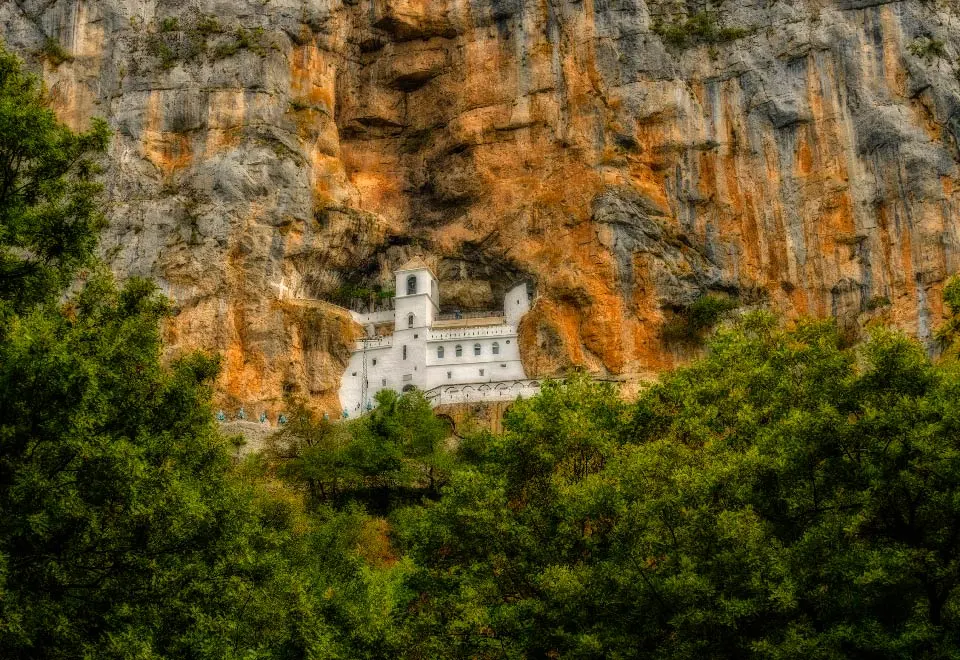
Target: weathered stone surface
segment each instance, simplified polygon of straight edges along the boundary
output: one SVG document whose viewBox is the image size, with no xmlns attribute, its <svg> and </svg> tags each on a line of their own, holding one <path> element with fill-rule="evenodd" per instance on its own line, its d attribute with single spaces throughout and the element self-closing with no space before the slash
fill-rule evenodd
<svg viewBox="0 0 960 660">
<path fill-rule="evenodd" d="M 666 0 L 202 0 L 17 0 L 0 3 L 0 36 L 44 75 L 60 116 L 75 126 L 104 115 L 116 130 L 108 176 L 111 224 L 103 239 L 104 256 L 118 272 L 154 276 L 180 310 L 169 329 L 170 350 L 204 348 L 225 353 L 222 400 L 275 411 L 285 391 L 308 394 L 319 407 L 331 408 L 354 329 L 333 307 L 298 299 L 330 298 L 343 288 L 389 284 L 390 270 L 418 251 L 432 257 L 452 305 L 486 307 L 521 277 L 535 281 L 538 300 L 522 327 L 521 343 L 530 375 L 553 373 L 577 364 L 618 377 L 666 368 L 683 358 L 658 338 L 665 313 L 713 290 L 765 301 L 788 315 L 837 315 L 849 331 L 880 315 L 927 341 L 942 316 L 943 279 L 958 270 L 960 89 L 954 63 L 960 58 L 960 3 L 954 1 L 809 0 L 713 3 Z M 706 6 L 713 36 L 674 29 Z M 57 39 L 74 58 L 55 66 L 41 51 L 46 38 Z"/>
</svg>

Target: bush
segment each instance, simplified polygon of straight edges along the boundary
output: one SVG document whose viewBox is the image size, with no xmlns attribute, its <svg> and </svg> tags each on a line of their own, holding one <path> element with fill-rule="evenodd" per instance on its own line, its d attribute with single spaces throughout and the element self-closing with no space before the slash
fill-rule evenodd
<svg viewBox="0 0 960 660">
<path fill-rule="evenodd" d="M 944 58 L 947 57 L 944 41 L 927 37 L 923 37 L 915 40 L 908 48 L 909 52 L 915 56 L 928 60 Z"/>
<path fill-rule="evenodd" d="M 734 299 L 711 294 L 707 294 L 697 299 L 694 303 L 676 312 L 674 316 L 665 323 L 661 330 L 661 337 L 669 343 L 682 343 L 699 342 L 705 333 L 716 325 L 724 315 L 738 307 L 738 302 Z"/>
<path fill-rule="evenodd" d="M 661 37 L 668 45 L 679 48 L 687 48 L 701 43 L 716 44 L 736 40 L 747 36 L 753 32 L 753 28 L 727 27 L 719 26 L 712 14 L 705 11 L 700 11 L 679 22 L 667 24 L 658 22 L 654 24 L 653 31 Z"/>
<path fill-rule="evenodd" d="M 265 56 L 267 51 L 271 46 L 266 39 L 265 33 L 262 27 L 258 27 L 248 30 L 240 26 L 232 36 L 232 40 L 220 44 L 216 50 L 216 55 L 221 58 L 231 57 L 240 50 L 249 50 L 260 56 Z"/>
<path fill-rule="evenodd" d="M 878 295 L 870 298 L 866 304 L 866 310 L 871 311 L 881 308 L 890 306 L 892 301 L 886 296 Z"/>
<path fill-rule="evenodd" d="M 222 31 L 216 18 L 212 16 L 202 16 L 196 21 L 195 28 L 198 33 L 204 36 L 208 36 L 221 33 Z"/>
<path fill-rule="evenodd" d="M 173 67 L 179 59 L 177 53 L 174 48 L 169 45 L 160 37 L 152 36 L 148 42 L 148 52 L 159 59 L 161 68 L 165 70 Z"/>
<path fill-rule="evenodd" d="M 179 62 L 189 62 L 206 52 L 208 47 L 207 41 L 210 36 L 222 32 L 215 17 L 201 15 L 193 19 L 181 20 L 177 17 L 167 17 L 162 19 L 157 33 L 150 35 L 147 41 L 147 52 L 160 59 L 161 69 L 170 69 Z"/>
<path fill-rule="evenodd" d="M 65 62 L 73 61 L 74 57 L 68 52 L 56 38 L 52 37 L 47 37 L 40 51 L 44 57 L 52 66 L 56 67 Z"/>
</svg>

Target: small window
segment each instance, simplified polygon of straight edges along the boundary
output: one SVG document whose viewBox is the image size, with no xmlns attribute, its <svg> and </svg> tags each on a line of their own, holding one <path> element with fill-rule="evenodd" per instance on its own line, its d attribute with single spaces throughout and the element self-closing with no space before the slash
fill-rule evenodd
<svg viewBox="0 0 960 660">
<path fill-rule="evenodd" d="M 413 328 L 414 326 L 414 313 L 413 315 L 412 313 L 408 315 L 407 320 L 408 324 L 408 328 Z"/>
<path fill-rule="evenodd" d="M 493 342 L 492 347 L 492 352 L 494 355 L 498 355 L 500 351 L 500 347 L 498 342 Z"/>
<path fill-rule="evenodd" d="M 417 277 L 414 275 L 412 275 L 407 278 L 407 295 L 413 295 L 417 293 Z"/>
<path fill-rule="evenodd" d="M 443 359 L 444 357 L 444 347 L 442 346 L 438 346 L 437 351 L 437 358 L 439 359 Z"/>
<path fill-rule="evenodd" d="M 462 355 L 462 346 L 460 345 L 456 345 L 455 349 L 455 353 L 456 357 L 461 357 Z"/>
<path fill-rule="evenodd" d="M 356 377 L 357 376 L 357 372 L 352 372 L 352 377 Z"/>
<path fill-rule="evenodd" d="M 402 359 L 405 360 L 407 359 L 407 346 L 403 344 L 402 349 Z"/>
<path fill-rule="evenodd" d="M 479 372 L 479 374 L 481 377 L 484 376 L 484 369 L 480 369 Z"/>
<path fill-rule="evenodd" d="M 474 344 L 474 355 L 476 356 L 480 356 L 481 354 L 481 346 L 478 342 L 477 344 Z"/>
<path fill-rule="evenodd" d="M 510 344 L 510 340 L 508 340 L 510 339 L 506 340 L 506 344 Z"/>
<path fill-rule="evenodd" d="M 374 358 L 372 360 L 372 365 L 375 366 L 377 365 L 377 360 L 378 359 Z"/>
<path fill-rule="evenodd" d="M 452 378 L 452 373 L 453 372 L 449 371 L 447 373 L 447 378 L 450 379 Z"/>
<path fill-rule="evenodd" d="M 418 339 L 419 335 L 415 333 L 413 337 L 415 338 L 413 339 Z"/>
<path fill-rule="evenodd" d="M 384 377 L 384 379 L 382 379 L 382 385 L 384 388 L 387 384 L 387 381 Z"/>
</svg>

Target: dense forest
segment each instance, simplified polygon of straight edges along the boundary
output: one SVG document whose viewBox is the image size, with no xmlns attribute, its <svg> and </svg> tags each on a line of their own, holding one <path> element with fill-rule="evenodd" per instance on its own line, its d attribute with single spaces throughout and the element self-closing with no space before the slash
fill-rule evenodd
<svg viewBox="0 0 960 660">
<path fill-rule="evenodd" d="M 0 656 L 8 658 L 952 658 L 960 656 L 960 379 L 956 348 L 960 316 L 952 316 L 940 331 L 943 354 L 933 361 L 915 341 L 882 326 L 852 347 L 830 321 L 783 322 L 763 311 L 731 318 L 715 331 L 701 360 L 665 376 L 628 403 L 612 387 L 575 374 L 510 407 L 501 434 L 469 432 L 456 440 L 419 393 L 380 393 L 376 410 L 360 419 L 334 425 L 292 400 L 290 421 L 262 452 L 239 461 L 215 422 L 210 403 L 219 360 L 198 354 L 162 361 L 161 326 L 171 307 L 149 281 L 116 282 L 94 257 L 102 217 L 98 177 L 110 136 L 101 122 L 78 135 L 57 122 L 38 83 L 13 56 L 0 51 Z M 960 283 L 944 294 L 950 310 L 960 314 Z"/>
</svg>

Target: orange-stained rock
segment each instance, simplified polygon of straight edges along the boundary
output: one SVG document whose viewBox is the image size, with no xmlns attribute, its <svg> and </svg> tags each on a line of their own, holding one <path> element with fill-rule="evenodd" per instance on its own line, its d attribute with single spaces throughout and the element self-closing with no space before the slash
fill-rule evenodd
<svg viewBox="0 0 960 660">
<path fill-rule="evenodd" d="M 4 38 L 42 71 L 58 114 L 76 128 L 100 114 L 116 129 L 107 177 L 111 223 L 102 240 L 103 255 L 118 272 L 154 276 L 179 309 L 167 330 L 170 353 L 202 347 L 225 355 L 220 395 L 225 404 L 278 411 L 285 393 L 307 394 L 316 406 L 335 413 L 338 379 L 357 329 L 338 308 L 318 300 L 343 300 L 349 291 L 391 286 L 391 271 L 414 253 L 431 257 L 448 306 L 486 308 L 517 280 L 532 279 L 538 297 L 519 334 L 529 374 L 549 375 L 580 366 L 610 378 L 640 381 L 692 355 L 659 339 L 665 319 L 711 290 L 794 315 L 834 315 L 849 334 L 884 319 L 929 342 L 942 316 L 943 281 L 960 268 L 958 134 L 960 87 L 950 65 L 960 57 L 960 10 L 955 3 L 826 1 L 712 3 L 712 20 L 746 35 L 723 43 L 665 44 L 652 26 L 684 20 L 685 3 L 663 0 L 598 3 L 593 0 L 408 0 L 198 3 L 162 14 L 150 3 L 131 10 L 117 0 L 65 0 L 22 11 L 19 3 L 0 4 Z M 36 55 L 48 34 L 75 57 L 57 65 Z M 942 41 L 945 56 L 922 52 L 923 39 Z M 170 15 L 178 17 L 175 31 L 161 29 Z"/>
</svg>

